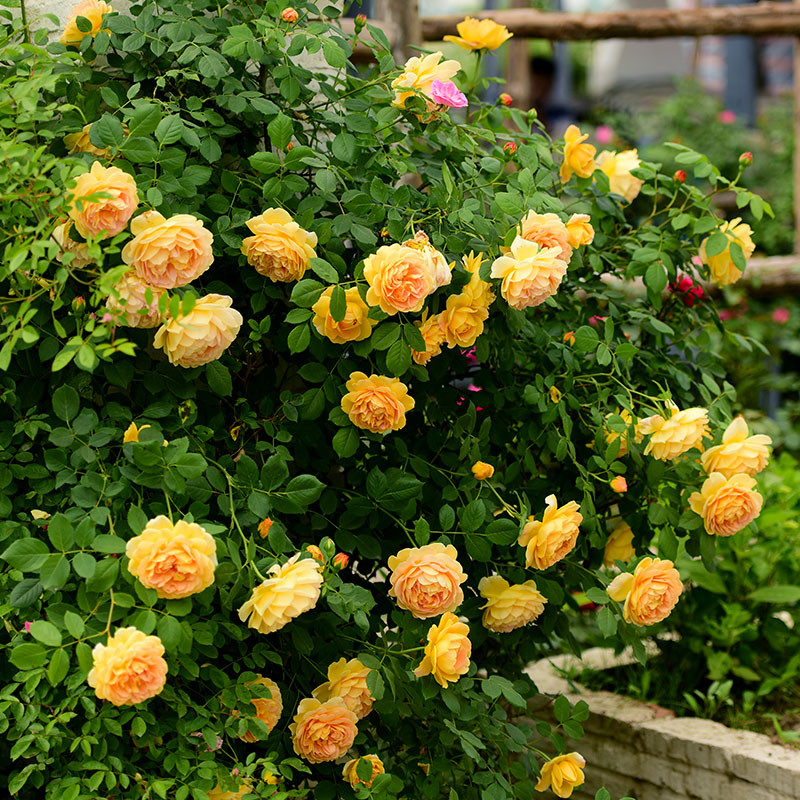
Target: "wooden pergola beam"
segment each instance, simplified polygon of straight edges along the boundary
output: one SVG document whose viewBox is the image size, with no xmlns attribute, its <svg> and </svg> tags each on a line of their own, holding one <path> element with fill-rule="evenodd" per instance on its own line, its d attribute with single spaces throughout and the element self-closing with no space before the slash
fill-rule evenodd
<svg viewBox="0 0 800 800">
<path fill-rule="evenodd" d="M 800 36 L 800 3 L 761 2 L 756 5 L 712 7 L 692 9 L 656 9 L 608 12 L 569 13 L 540 11 L 533 9 L 511 9 L 475 13 L 476 18 L 490 17 L 520 38 L 542 38 L 552 40 L 599 40 L 613 38 L 658 38 L 683 36 L 692 37 L 707 35 L 785 35 Z M 422 17 L 422 31 L 424 40 L 432 42 L 442 40 L 443 36 L 456 33 L 456 25 L 463 20 L 463 14 Z"/>
</svg>

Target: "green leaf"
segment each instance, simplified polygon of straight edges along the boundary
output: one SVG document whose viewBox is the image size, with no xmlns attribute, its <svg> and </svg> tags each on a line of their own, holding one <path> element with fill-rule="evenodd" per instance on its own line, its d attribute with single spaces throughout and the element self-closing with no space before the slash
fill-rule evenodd
<svg viewBox="0 0 800 800">
<path fill-rule="evenodd" d="M 353 426 L 348 426 L 340 429 L 334 436 L 332 442 L 333 449 L 339 457 L 346 458 L 355 454 L 358 449 L 360 441 L 358 430 Z"/>
<path fill-rule="evenodd" d="M 80 407 L 79 396 L 77 392 L 71 386 L 65 385 L 61 385 L 54 391 L 52 399 L 53 410 L 57 417 L 63 421 L 68 422 L 76 416 Z"/>
<path fill-rule="evenodd" d="M 47 659 L 47 652 L 42 645 L 35 643 L 23 643 L 13 648 L 9 657 L 9 661 L 20 669 L 33 669 L 42 666 Z"/>
<path fill-rule="evenodd" d="M 284 150 L 291 140 L 293 133 L 293 124 L 290 118 L 282 113 L 278 113 L 267 126 L 267 132 L 273 147 L 279 150 Z"/>
<path fill-rule="evenodd" d="M 729 239 L 727 235 L 721 231 L 717 231 L 709 237 L 705 244 L 705 252 L 707 256 L 715 256 L 720 254 L 725 251 L 729 244 Z"/>
<path fill-rule="evenodd" d="M 62 637 L 60 632 L 56 626 L 49 622 L 44 620 L 36 620 L 31 624 L 30 631 L 31 635 L 38 641 L 48 646 L 53 646 L 57 647 L 61 645 L 62 641 Z"/>
<path fill-rule="evenodd" d="M 314 257 L 310 259 L 309 263 L 311 270 L 324 280 L 330 283 L 337 283 L 339 279 L 339 275 L 335 268 L 329 263 L 323 259 Z"/>
<path fill-rule="evenodd" d="M 128 121 L 129 135 L 131 137 L 145 136 L 154 132 L 160 121 L 162 116 L 162 112 L 160 107 L 151 103 L 145 103 L 136 107 Z"/>
<path fill-rule="evenodd" d="M 609 638 L 615 634 L 617 629 L 618 619 L 610 608 L 606 606 L 601 608 L 597 615 L 597 620 L 598 628 L 605 638 Z"/>
<path fill-rule="evenodd" d="M 338 322 L 344 320 L 347 312 L 347 305 L 346 290 L 341 286 L 337 285 L 333 287 L 329 309 L 331 315 L 334 320 Z"/>
<path fill-rule="evenodd" d="M 660 294 L 666 288 L 668 280 L 665 268 L 661 263 L 652 263 L 646 270 L 644 278 L 645 285 L 655 294 Z"/>
<path fill-rule="evenodd" d="M 68 518 L 64 515 L 59 513 L 54 515 L 48 521 L 47 531 L 49 539 L 56 550 L 64 551 L 69 549 L 74 542 L 74 538 L 72 525 Z"/>
<path fill-rule="evenodd" d="M 161 119 L 158 124 L 155 130 L 155 138 L 164 146 L 172 144 L 181 139 L 184 131 L 184 124 L 179 115 L 171 115 Z"/>
<path fill-rule="evenodd" d="M 120 121 L 114 116 L 110 114 L 104 114 L 99 120 L 91 125 L 90 132 L 90 140 L 93 145 L 98 148 L 119 147 L 123 142 L 125 137 L 124 130 Z"/>
<path fill-rule="evenodd" d="M 107 534 L 102 534 L 95 537 L 91 544 L 91 548 L 96 551 L 106 554 L 118 554 L 125 553 L 126 549 L 126 542 L 119 537 Z"/>
<path fill-rule="evenodd" d="M 411 365 L 412 362 L 411 349 L 405 341 L 399 340 L 389 347 L 386 357 L 386 365 L 388 370 L 395 376 L 399 377 L 403 375 Z"/>
<path fill-rule="evenodd" d="M 310 307 L 314 305 L 326 287 L 321 283 L 312 279 L 303 279 L 296 284 L 291 293 L 291 301 L 297 305 L 303 307 Z"/>
<path fill-rule="evenodd" d="M 24 572 L 36 571 L 40 569 L 50 553 L 46 544 L 36 539 L 30 538 L 25 538 L 12 543 L 0 556 L 13 567 Z"/>
<path fill-rule="evenodd" d="M 52 686 L 59 684 L 66 676 L 69 670 L 69 655 L 65 649 L 61 648 L 54 651 L 50 664 L 47 670 L 47 679 Z"/>
<path fill-rule="evenodd" d="M 148 520 L 147 516 L 138 505 L 130 505 L 127 514 L 127 522 L 134 535 L 138 535 L 143 531 L 147 524 Z"/>
<path fill-rule="evenodd" d="M 155 162 L 158 156 L 158 148 L 156 143 L 152 138 L 140 136 L 129 136 L 123 143 L 121 147 L 121 151 L 130 161 L 139 163 L 150 162 Z"/>
<path fill-rule="evenodd" d="M 83 619 L 76 613 L 72 611 L 66 611 L 64 615 L 64 624 L 68 631 L 75 639 L 79 639 L 83 634 L 85 628 Z"/>
<path fill-rule="evenodd" d="M 760 602 L 784 604 L 794 604 L 800 600 L 800 587 L 788 585 L 776 585 L 759 588 L 748 594 L 748 598 L 756 602 Z"/>
<path fill-rule="evenodd" d="M 15 608 L 24 608 L 29 606 L 36 602 L 41 594 L 43 589 L 41 582 L 35 578 L 27 578 L 19 582 L 12 590 L 8 601 L 9 605 Z"/>
<path fill-rule="evenodd" d="M 174 651 L 180 643 L 182 636 L 181 624 L 173 617 L 169 615 L 164 615 L 159 620 L 157 627 L 157 634 L 168 651 Z"/>
<path fill-rule="evenodd" d="M 226 366 L 217 360 L 207 364 L 205 369 L 206 379 L 211 390 L 216 394 L 223 397 L 231 396 L 233 390 L 231 373 Z"/>
<path fill-rule="evenodd" d="M 301 506 L 306 507 L 318 499 L 324 489 L 324 485 L 315 476 L 306 474 L 297 476 L 288 482 L 285 490 L 287 498 Z"/>
<path fill-rule="evenodd" d="M 403 337 L 412 349 L 419 352 L 424 352 L 426 349 L 426 344 L 418 326 L 411 324 L 405 324 L 403 327 Z"/>
<path fill-rule="evenodd" d="M 589 326 L 581 326 L 575 332 L 575 341 L 573 347 L 576 351 L 591 352 L 595 350 L 599 343 L 599 336 L 596 330 Z"/>
<path fill-rule="evenodd" d="M 395 342 L 399 339 L 401 331 L 401 326 L 396 323 L 387 322 L 379 325 L 374 329 L 370 340 L 375 350 L 386 350 Z"/>
<path fill-rule="evenodd" d="M 304 351 L 308 346 L 310 342 L 311 334 L 310 328 L 307 324 L 303 324 L 292 329 L 287 338 L 287 344 L 291 353 L 298 353 Z"/>
<path fill-rule="evenodd" d="M 45 589 L 59 589 L 65 584 L 69 577 L 70 571 L 70 565 L 65 555 L 61 554 L 50 555 L 40 569 L 40 581 Z"/>
<path fill-rule="evenodd" d="M 323 54 L 325 59 L 329 65 L 337 69 L 345 67 L 347 63 L 347 56 L 343 49 L 330 39 L 328 38 L 323 40 Z"/>
</svg>

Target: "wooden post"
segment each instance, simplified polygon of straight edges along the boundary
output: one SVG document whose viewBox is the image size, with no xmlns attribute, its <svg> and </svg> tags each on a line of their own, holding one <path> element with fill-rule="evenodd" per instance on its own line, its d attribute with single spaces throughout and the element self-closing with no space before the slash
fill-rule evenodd
<svg viewBox="0 0 800 800">
<path fill-rule="evenodd" d="M 394 31 L 395 35 L 392 41 L 396 46 L 394 54 L 399 63 L 404 61 L 416 53 L 411 46 L 421 46 L 423 41 L 422 25 L 419 13 L 419 0 L 384 0 L 387 20 Z"/>
<path fill-rule="evenodd" d="M 509 42 L 508 60 L 506 69 L 507 81 L 505 90 L 514 98 L 516 106 L 526 111 L 530 106 L 531 88 L 531 69 L 528 45 L 528 38 L 514 37 Z M 529 0 L 512 0 L 511 7 L 517 8 L 529 7 Z"/>
</svg>

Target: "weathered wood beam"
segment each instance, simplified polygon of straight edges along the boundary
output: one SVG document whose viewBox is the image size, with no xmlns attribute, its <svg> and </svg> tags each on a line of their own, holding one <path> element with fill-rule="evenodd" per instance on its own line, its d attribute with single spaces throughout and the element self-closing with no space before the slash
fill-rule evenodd
<svg viewBox="0 0 800 800">
<path fill-rule="evenodd" d="M 655 9 L 607 12 L 572 13 L 539 11 L 534 9 L 512 9 L 475 13 L 476 18 L 489 17 L 508 28 L 516 36 L 524 38 L 543 38 L 553 40 L 598 40 L 612 38 L 658 38 L 683 36 L 694 37 L 704 35 L 800 35 L 800 3 L 763 2 L 756 5 L 713 7 L 690 9 Z M 423 38 L 427 41 L 440 41 L 445 35 L 456 34 L 456 27 L 464 15 L 449 14 L 422 17 Z"/>
</svg>

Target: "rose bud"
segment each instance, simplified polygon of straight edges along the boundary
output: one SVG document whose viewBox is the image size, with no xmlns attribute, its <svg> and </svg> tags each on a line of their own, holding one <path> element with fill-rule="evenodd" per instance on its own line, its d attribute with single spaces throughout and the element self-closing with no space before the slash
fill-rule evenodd
<svg viewBox="0 0 800 800">
<path fill-rule="evenodd" d="M 673 178 L 675 182 L 679 183 L 683 183 L 686 181 L 687 175 L 685 171 L 679 168 L 674 174 Z"/>
<path fill-rule="evenodd" d="M 290 7 L 285 9 L 281 14 L 281 19 L 287 22 L 292 24 L 297 22 L 299 14 L 294 8 Z"/>
</svg>

